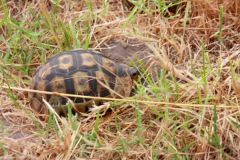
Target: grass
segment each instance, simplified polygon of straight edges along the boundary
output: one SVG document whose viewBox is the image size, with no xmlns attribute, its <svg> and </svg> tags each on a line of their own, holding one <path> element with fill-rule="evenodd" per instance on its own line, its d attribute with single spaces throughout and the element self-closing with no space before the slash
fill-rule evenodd
<svg viewBox="0 0 240 160">
<path fill-rule="evenodd" d="M 239 65 L 240 47 L 239 24 L 237 20 L 240 14 L 239 0 L 225 1 L 221 5 L 213 0 L 209 1 L 200 0 L 180 1 L 145 0 L 137 1 L 115 1 L 110 3 L 106 0 L 98 1 L 67 1 L 59 0 L 43 2 L 39 0 L 31 1 L 0 0 L 0 58 L 0 159 L 34 159 L 38 158 L 47 159 L 177 159 L 238 159 L 240 155 L 240 134 L 239 105 L 240 101 L 239 88 L 239 74 L 236 69 Z M 87 114 L 83 114 L 77 117 L 69 111 L 67 117 L 58 117 L 53 111 L 47 122 L 43 122 L 30 110 L 27 97 L 24 95 L 31 82 L 31 78 L 38 66 L 46 61 L 46 59 L 61 51 L 82 48 L 99 50 L 112 39 L 116 39 L 127 43 L 132 40 L 145 43 L 152 52 L 145 55 L 148 59 L 147 63 L 142 59 L 138 59 L 142 74 L 143 81 L 136 81 L 136 93 L 131 99 L 115 100 L 107 103 Z M 149 61 L 161 69 L 161 74 L 156 78 L 152 78 L 153 74 L 147 70 Z M 24 88 L 26 90 L 8 89 L 1 86 L 7 86 Z M 107 108 L 111 108 L 111 112 L 107 112 Z"/>
</svg>

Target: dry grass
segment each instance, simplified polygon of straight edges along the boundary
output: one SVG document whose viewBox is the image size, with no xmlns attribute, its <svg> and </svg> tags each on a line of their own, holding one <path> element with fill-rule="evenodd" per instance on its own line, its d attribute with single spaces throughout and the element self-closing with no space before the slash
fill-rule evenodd
<svg viewBox="0 0 240 160">
<path fill-rule="evenodd" d="M 178 1 L 170 3 L 156 0 L 144 0 L 133 3 L 114 0 L 107 2 L 103 0 L 85 1 L 48 1 L 44 2 L 39 0 L 26 1 L 2 0 L 0 8 L 0 70 L 0 85 L 28 88 L 31 78 L 37 66 L 44 62 L 46 58 L 63 50 L 82 48 L 102 49 L 112 39 L 120 40 L 126 43 L 137 40 L 145 43 L 152 52 L 145 55 L 157 66 L 163 68 L 162 75 L 155 84 L 146 74 L 145 84 L 137 82 L 137 91 L 133 99 L 140 100 L 166 102 L 161 104 L 142 103 L 138 101 L 132 102 L 113 102 L 105 104 L 99 108 L 93 108 L 91 113 L 76 117 L 70 114 L 65 118 L 59 118 L 53 114 L 47 122 L 41 122 L 29 108 L 28 99 L 20 91 L 0 88 L 0 155 L 2 159 L 75 159 L 79 158 L 88 159 L 240 159 L 240 96 L 239 92 L 240 80 L 240 21 L 240 1 L 235 0 L 220 2 L 213 0 L 202 0 Z M 214 107 L 214 105 L 231 107 Z M 111 113 L 105 110 L 111 108 Z M 184 104 L 179 106 L 173 104 Z"/>
</svg>

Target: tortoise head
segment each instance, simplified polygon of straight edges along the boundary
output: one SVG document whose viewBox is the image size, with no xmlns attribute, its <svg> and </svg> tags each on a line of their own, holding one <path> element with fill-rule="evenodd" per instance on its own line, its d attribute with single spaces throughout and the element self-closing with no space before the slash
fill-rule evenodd
<svg viewBox="0 0 240 160">
<path fill-rule="evenodd" d="M 133 67 L 129 67 L 128 69 L 128 73 L 130 76 L 132 80 L 137 80 L 137 79 L 139 75 L 139 71 L 135 68 Z"/>
</svg>

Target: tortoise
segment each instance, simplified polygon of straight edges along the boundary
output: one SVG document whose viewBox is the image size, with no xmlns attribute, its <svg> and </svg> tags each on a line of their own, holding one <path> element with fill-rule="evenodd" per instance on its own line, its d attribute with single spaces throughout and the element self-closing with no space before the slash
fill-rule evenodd
<svg viewBox="0 0 240 160">
<path fill-rule="evenodd" d="M 64 51 L 60 53 L 55 55 L 46 61 L 46 63 L 39 67 L 34 74 L 30 89 L 45 91 L 73 94 L 89 96 L 104 97 L 110 97 L 114 98 L 119 97 L 127 97 L 131 95 L 133 87 L 133 80 L 137 77 L 138 73 L 137 69 L 122 63 L 118 63 L 108 58 L 97 52 L 90 50 L 73 50 L 69 51 Z M 66 105 L 69 99 L 73 102 L 78 111 L 86 111 L 86 108 L 95 102 L 93 99 L 67 97 L 62 97 L 58 95 L 52 95 L 46 94 L 29 92 L 30 105 L 33 109 L 39 113 L 44 114 L 48 114 L 48 110 L 42 100 L 43 97 L 54 109 L 57 113 L 61 115 L 65 115 L 67 110 Z"/>
</svg>

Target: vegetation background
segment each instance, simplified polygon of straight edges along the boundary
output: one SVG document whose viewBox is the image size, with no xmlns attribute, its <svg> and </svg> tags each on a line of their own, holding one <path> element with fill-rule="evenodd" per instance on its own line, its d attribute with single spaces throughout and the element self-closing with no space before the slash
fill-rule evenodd
<svg viewBox="0 0 240 160">
<path fill-rule="evenodd" d="M 141 159 L 240 159 L 240 58 L 240 0 L 235 0 L 137 0 L 84 0 L 80 1 L 66 0 L 25 0 L 21 1 L 11 0 L 0 0 L 0 138 L 0 159 Z M 7 88 L 12 87 L 28 88 L 33 74 L 37 67 L 45 62 L 47 58 L 63 50 L 82 48 L 100 49 L 102 45 L 110 39 L 120 40 L 126 43 L 130 40 L 136 40 L 146 43 L 152 52 L 151 57 L 161 64 L 162 73 L 156 84 L 144 73 L 145 83 L 136 82 L 137 88 L 136 94 L 131 100 L 148 100 L 148 103 L 138 103 L 137 101 L 115 102 L 106 103 L 101 110 L 95 109 L 91 113 L 76 117 L 70 114 L 65 118 L 59 118 L 52 113 L 47 122 L 41 121 L 34 115 L 29 106 L 27 97 L 21 91 Z M 102 115 L 108 107 L 112 108 L 112 112 Z M 153 101 L 164 102 L 156 104 L 150 103 Z"/>
</svg>

